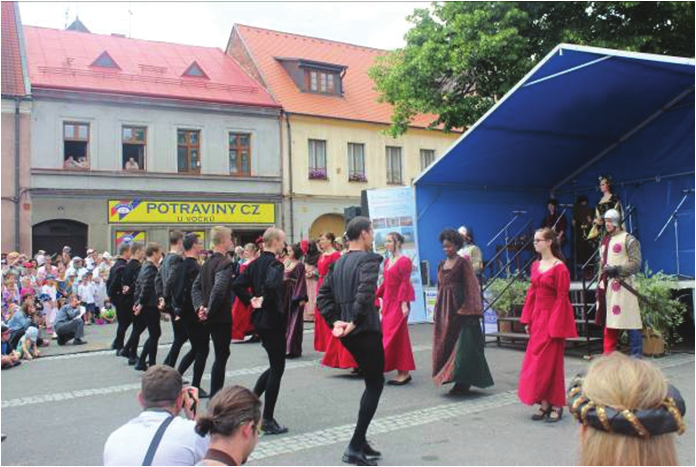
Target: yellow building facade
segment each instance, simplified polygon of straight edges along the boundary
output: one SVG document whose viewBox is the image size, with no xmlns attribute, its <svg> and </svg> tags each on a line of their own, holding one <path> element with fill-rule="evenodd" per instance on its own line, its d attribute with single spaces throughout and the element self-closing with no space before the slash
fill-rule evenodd
<svg viewBox="0 0 696 467">
<path fill-rule="evenodd" d="M 428 162 L 428 155 L 438 159 L 456 140 L 460 134 L 411 127 L 405 135 L 395 138 L 384 133 L 388 125 L 365 122 L 359 122 L 310 116 L 286 114 L 283 128 L 284 194 L 288 210 L 285 225 L 286 229 L 293 232 L 293 239 L 315 238 L 325 231 L 330 231 L 338 236 L 344 232 L 344 209 L 351 206 L 360 206 L 361 190 L 408 185 L 422 172 Z M 325 141 L 326 161 L 326 179 L 310 179 L 310 141 Z M 364 174 L 367 181 L 349 181 L 349 144 L 364 145 Z M 401 154 L 401 183 L 388 182 L 387 147 L 399 148 L 396 152 Z"/>
</svg>

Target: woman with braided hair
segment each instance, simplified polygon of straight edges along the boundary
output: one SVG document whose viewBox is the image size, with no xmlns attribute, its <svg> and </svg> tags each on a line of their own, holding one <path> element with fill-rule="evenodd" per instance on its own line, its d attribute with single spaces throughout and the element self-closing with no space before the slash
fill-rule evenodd
<svg viewBox="0 0 696 467">
<path fill-rule="evenodd" d="M 568 407 L 577 420 L 583 423 L 580 428 L 580 465 L 678 465 L 674 433 L 683 434 L 685 430 L 684 416 L 685 412 L 685 403 L 679 391 L 668 383 L 660 370 L 647 361 L 628 357 L 617 351 L 593 362 L 585 378 L 577 380 L 568 393 Z"/>
</svg>

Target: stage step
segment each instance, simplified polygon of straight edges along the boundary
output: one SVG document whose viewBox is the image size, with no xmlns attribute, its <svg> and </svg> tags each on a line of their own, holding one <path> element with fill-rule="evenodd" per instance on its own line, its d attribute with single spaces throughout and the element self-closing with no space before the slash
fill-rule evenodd
<svg viewBox="0 0 696 467">
<path fill-rule="evenodd" d="M 516 340 L 529 340 L 529 335 L 524 333 L 506 332 L 495 332 L 485 334 L 486 337 L 494 337 L 503 339 Z M 586 344 L 588 340 L 584 335 L 580 337 L 570 338 L 565 339 L 567 343 L 580 344 Z M 590 343 L 598 342 L 602 340 L 602 337 L 592 336 L 588 339 Z"/>
<path fill-rule="evenodd" d="M 498 321 L 516 322 L 520 322 L 520 317 L 497 317 Z M 586 324 L 584 319 L 576 318 L 575 320 L 576 324 L 580 324 L 582 325 Z M 590 325 L 596 325 L 593 320 L 589 320 L 588 323 Z"/>
</svg>

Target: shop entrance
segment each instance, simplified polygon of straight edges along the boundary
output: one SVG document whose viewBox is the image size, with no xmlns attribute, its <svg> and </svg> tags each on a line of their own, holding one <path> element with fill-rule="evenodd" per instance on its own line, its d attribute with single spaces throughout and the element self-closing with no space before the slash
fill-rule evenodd
<svg viewBox="0 0 696 467">
<path fill-rule="evenodd" d="M 235 245 L 242 247 L 248 243 L 255 243 L 257 239 L 263 236 L 265 230 L 234 230 Z"/>
<path fill-rule="evenodd" d="M 72 255 L 84 257 L 87 249 L 88 225 L 77 221 L 62 219 L 56 219 L 39 223 L 33 226 L 32 231 L 32 243 L 34 251 L 43 250 L 48 254 L 61 253 L 64 246 L 70 246 L 72 250 Z"/>
</svg>

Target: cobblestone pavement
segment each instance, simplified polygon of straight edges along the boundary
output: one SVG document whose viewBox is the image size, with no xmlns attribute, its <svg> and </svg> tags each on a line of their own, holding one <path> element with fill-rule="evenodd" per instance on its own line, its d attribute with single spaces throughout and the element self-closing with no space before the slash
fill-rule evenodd
<svg viewBox="0 0 696 467">
<path fill-rule="evenodd" d="M 404 387 L 386 387 L 378 411 L 368 433 L 371 442 L 384 453 L 381 465 L 561 465 L 577 463 L 577 426 L 569 416 L 556 425 L 532 423 L 529 419 L 532 409 L 519 403 L 516 396 L 516 381 L 524 352 L 488 345 L 486 353 L 496 384 L 492 388 L 476 391 L 465 397 L 451 397 L 445 388 L 436 388 L 429 379 L 432 325 L 416 325 L 410 327 L 417 367 L 412 384 Z M 99 465 L 104 441 L 109 433 L 139 412 L 135 399 L 141 376 L 108 349 L 114 328 L 92 326 L 86 330 L 90 348 L 54 345 L 44 350 L 47 356 L 2 373 L 2 432 L 9 436 L 2 444 L 2 465 Z M 311 350 L 312 336 L 309 328 L 305 333 L 304 357 L 288 361 L 276 414 L 278 420 L 290 428 L 290 433 L 277 437 L 263 437 L 249 462 L 253 465 L 340 465 L 341 455 L 352 433 L 363 383 L 346 371 L 323 368 L 319 363 L 321 355 Z M 694 395 L 694 354 L 679 354 L 655 360 L 670 380 L 681 389 L 687 401 L 688 433 L 678 439 L 680 464 L 694 465 L 693 405 Z M 257 344 L 233 344 L 225 381 L 250 387 L 266 366 L 265 351 Z M 566 373 L 568 377 L 586 369 L 589 363 L 580 357 L 566 357 Z M 163 322 L 163 334 L 157 360 L 163 360 L 171 340 L 170 326 Z M 206 372 L 203 385 L 207 386 L 210 375 Z"/>
</svg>

